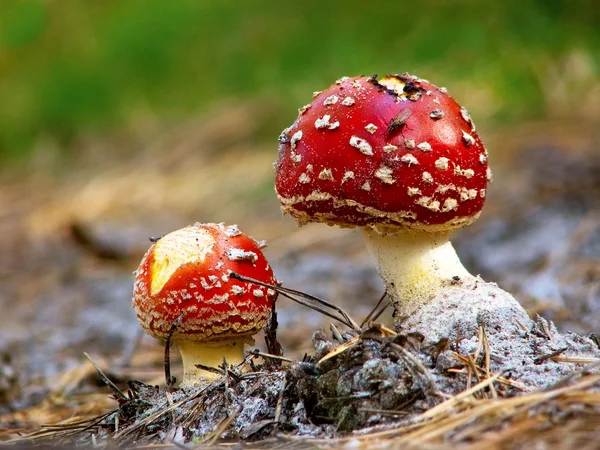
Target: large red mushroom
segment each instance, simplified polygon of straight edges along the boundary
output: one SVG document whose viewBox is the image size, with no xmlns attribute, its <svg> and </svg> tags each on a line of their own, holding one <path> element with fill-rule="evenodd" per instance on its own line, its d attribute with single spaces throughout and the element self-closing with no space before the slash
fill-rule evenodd
<svg viewBox="0 0 600 450">
<path fill-rule="evenodd" d="M 150 335 L 156 338 L 165 339 L 174 323 L 180 319 L 171 341 L 180 348 L 184 366 L 183 387 L 195 384 L 202 380 L 214 378 L 216 374 L 197 368 L 196 364 L 214 367 L 221 366 L 224 357 L 230 365 L 240 364 L 244 357 L 244 344 L 253 344 L 253 335 L 265 327 L 277 295 L 272 289 L 231 278 L 231 271 L 273 285 L 278 284 L 272 270 L 261 251 L 261 244 L 244 234 L 234 225 L 196 223 L 163 236 L 148 250 L 136 272 L 132 304 L 142 327 Z"/>
<path fill-rule="evenodd" d="M 276 175 L 275 187 L 284 213 L 290 214 L 300 223 L 319 222 L 346 227 L 362 227 L 368 247 L 377 260 L 379 270 L 395 309 L 398 326 L 439 295 L 443 287 L 477 281 L 461 263 L 448 238 L 452 232 L 475 221 L 479 216 L 486 197 L 487 184 L 491 177 L 486 150 L 467 111 L 449 96 L 446 90 L 414 76 L 401 75 L 343 78 L 324 91 L 317 93 L 312 103 L 302 108 L 296 122 L 281 134 L 278 160 L 274 164 Z M 523 321 L 528 319 L 524 311 L 511 296 L 507 303 L 499 301 L 498 305 L 514 309 Z"/>
</svg>

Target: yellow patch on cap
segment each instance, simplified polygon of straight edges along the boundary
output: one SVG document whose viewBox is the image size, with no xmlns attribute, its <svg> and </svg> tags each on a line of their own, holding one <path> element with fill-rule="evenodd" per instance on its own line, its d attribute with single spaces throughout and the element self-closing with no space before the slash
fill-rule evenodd
<svg viewBox="0 0 600 450">
<path fill-rule="evenodd" d="M 162 289 L 175 272 L 184 264 L 203 262 L 207 254 L 212 250 L 216 243 L 213 237 L 207 230 L 193 226 L 190 226 L 173 232 L 162 237 L 154 246 L 154 260 L 150 268 L 151 274 L 151 295 L 153 295 Z"/>
</svg>

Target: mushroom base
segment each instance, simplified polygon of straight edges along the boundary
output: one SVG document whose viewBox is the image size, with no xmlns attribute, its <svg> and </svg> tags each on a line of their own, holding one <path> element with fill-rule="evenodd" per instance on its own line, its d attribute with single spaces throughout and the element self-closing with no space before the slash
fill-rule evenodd
<svg viewBox="0 0 600 450">
<path fill-rule="evenodd" d="M 516 352 L 514 345 L 522 345 L 522 335 L 527 333 L 533 326 L 533 322 L 526 311 L 513 296 L 500 288 L 494 283 L 489 283 L 478 277 L 447 286 L 432 299 L 409 316 L 396 316 L 396 330 L 400 333 L 419 333 L 423 335 L 426 344 L 433 344 L 444 338 L 456 341 L 477 336 L 481 326 L 498 347 L 509 346 L 512 352 Z"/>
<path fill-rule="evenodd" d="M 215 344 L 211 344 L 195 342 L 177 342 L 182 358 L 184 371 L 183 375 L 183 379 L 180 385 L 183 388 L 194 386 L 208 381 L 209 382 L 219 377 L 217 373 L 210 372 L 196 367 L 197 364 L 216 368 L 222 366 L 224 357 L 229 365 L 236 365 L 241 363 L 244 358 L 244 344 L 249 343 L 253 343 L 254 340 L 246 338 L 238 340 L 232 340 Z"/>
<path fill-rule="evenodd" d="M 368 248 L 375 258 L 377 263 L 379 273 L 386 285 L 388 295 L 394 307 L 396 320 L 411 315 L 423 305 L 436 297 L 442 287 L 474 278 L 462 265 L 449 239 L 449 233 L 432 233 L 409 231 L 404 231 L 392 234 L 383 234 L 365 227 L 365 239 Z"/>
</svg>

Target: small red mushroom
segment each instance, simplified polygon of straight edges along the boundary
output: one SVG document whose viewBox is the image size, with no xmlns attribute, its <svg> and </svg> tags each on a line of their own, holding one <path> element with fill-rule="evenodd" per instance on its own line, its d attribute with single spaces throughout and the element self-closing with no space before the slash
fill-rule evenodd
<svg viewBox="0 0 600 450">
<path fill-rule="evenodd" d="M 316 96 L 313 102 L 302 109 L 295 123 L 280 135 L 279 156 L 274 166 L 276 174 L 275 187 L 284 212 L 296 218 L 299 223 L 319 222 L 346 227 L 363 227 L 368 245 L 378 261 L 379 270 L 399 316 L 408 314 L 433 296 L 443 284 L 459 278 L 473 278 L 460 262 L 449 240 L 450 232 L 476 221 L 485 201 L 487 183 L 491 177 L 487 162 L 487 153 L 467 111 L 449 96 L 445 89 L 413 76 L 405 74 L 382 77 L 365 77 L 343 78 Z"/>
<path fill-rule="evenodd" d="M 244 358 L 243 346 L 254 342 L 252 336 L 265 326 L 277 296 L 276 292 L 267 288 L 231 278 L 229 273 L 234 272 L 273 285 L 278 284 L 272 270 L 261 251 L 261 245 L 243 233 L 234 225 L 197 223 L 165 235 L 150 247 L 136 272 L 132 304 L 142 327 L 148 334 L 156 338 L 166 339 L 172 325 L 181 315 L 181 321 L 172 337 L 172 342 L 179 347 L 183 359 L 184 371 L 182 386 L 190 386 L 203 379 L 215 378 L 213 373 L 197 368 L 196 364 L 214 367 L 221 365 L 224 356 L 229 364 L 239 364 Z"/>
</svg>

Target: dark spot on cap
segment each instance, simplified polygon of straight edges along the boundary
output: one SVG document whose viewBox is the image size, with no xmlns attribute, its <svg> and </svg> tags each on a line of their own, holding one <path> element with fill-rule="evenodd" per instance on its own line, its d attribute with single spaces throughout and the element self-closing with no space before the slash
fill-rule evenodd
<svg viewBox="0 0 600 450">
<path fill-rule="evenodd" d="M 386 93 L 395 97 L 399 97 L 398 96 L 397 92 L 390 88 L 380 83 L 377 79 L 377 74 L 375 74 L 367 80 L 377 88 L 379 92 L 386 92 Z"/>
</svg>

